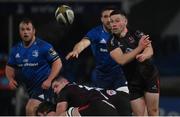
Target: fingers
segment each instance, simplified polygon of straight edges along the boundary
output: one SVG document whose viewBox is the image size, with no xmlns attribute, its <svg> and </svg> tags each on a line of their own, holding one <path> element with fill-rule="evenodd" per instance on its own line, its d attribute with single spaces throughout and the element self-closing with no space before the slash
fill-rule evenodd
<svg viewBox="0 0 180 117">
<path fill-rule="evenodd" d="M 11 89 L 16 89 L 18 84 L 17 83 L 15 80 L 13 80 L 9 82 L 9 85 Z"/>
<path fill-rule="evenodd" d="M 71 58 L 78 58 L 78 53 L 74 51 L 71 52 L 66 56 L 66 60 L 69 60 Z"/>
<path fill-rule="evenodd" d="M 152 41 L 148 39 L 150 38 L 149 35 L 143 35 L 139 42 L 139 46 L 143 49 L 147 47 L 148 47 L 151 42 Z"/>
<path fill-rule="evenodd" d="M 142 54 L 138 54 L 136 57 L 136 58 L 139 62 L 143 62 L 145 60 L 145 56 Z"/>
</svg>

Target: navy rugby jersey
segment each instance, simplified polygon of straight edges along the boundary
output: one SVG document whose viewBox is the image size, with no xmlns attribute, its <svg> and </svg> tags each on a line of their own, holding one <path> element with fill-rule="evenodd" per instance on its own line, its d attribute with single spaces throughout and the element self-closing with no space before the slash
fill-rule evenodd
<svg viewBox="0 0 180 117">
<path fill-rule="evenodd" d="M 55 50 L 53 49 L 52 45 L 38 38 L 36 38 L 36 39 L 33 43 L 29 48 L 26 48 L 24 47 L 22 42 L 18 43 L 17 45 L 13 47 L 10 54 L 9 59 L 7 64 L 10 66 L 16 68 L 14 69 L 18 68 L 23 77 L 22 79 L 25 84 L 26 84 L 28 91 L 30 90 L 30 91 L 37 88 L 37 87 L 41 87 L 42 82 L 47 79 L 51 71 L 51 63 L 58 59 L 59 57 Z"/>
<path fill-rule="evenodd" d="M 155 76 L 155 73 L 156 75 L 158 71 L 156 67 L 153 63 L 152 56 L 151 58 L 146 60 L 143 62 L 139 62 L 139 61 L 135 59 L 131 61 L 123 66 L 122 67 L 124 71 L 125 75 L 128 81 L 129 80 L 130 80 L 136 76 L 147 78 L 147 77 L 149 78 Z M 117 48 L 121 48 L 122 52 L 125 53 L 131 52 L 134 49 L 138 46 L 139 41 L 141 37 L 140 33 L 141 34 L 144 34 L 139 31 L 130 31 L 132 30 L 128 31 L 125 37 L 120 38 L 115 35 L 114 36 L 111 40 L 108 45 L 109 45 L 109 51 L 111 51 Z"/>
</svg>

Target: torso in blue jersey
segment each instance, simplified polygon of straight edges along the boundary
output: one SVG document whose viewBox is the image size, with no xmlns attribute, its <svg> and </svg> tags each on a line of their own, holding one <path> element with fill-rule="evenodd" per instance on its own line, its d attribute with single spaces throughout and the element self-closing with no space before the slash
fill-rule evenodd
<svg viewBox="0 0 180 117">
<path fill-rule="evenodd" d="M 47 79 L 48 75 L 50 74 L 51 68 L 50 63 L 51 63 L 60 57 L 58 55 L 50 44 L 38 38 L 36 38 L 36 39 L 33 43 L 29 48 L 25 48 L 22 43 L 23 42 L 18 43 L 12 50 L 8 61 L 8 65 L 17 68 L 19 68 L 20 72 L 22 73 L 23 81 L 27 87 L 28 91 L 37 90 L 41 87 L 43 81 Z"/>
<path fill-rule="evenodd" d="M 102 25 L 94 28 L 87 33 L 85 37 L 89 39 L 91 43 L 91 47 L 93 54 L 95 58 L 96 64 L 96 68 L 93 70 L 91 79 L 92 83 L 92 86 L 104 88 L 109 89 L 115 89 L 122 86 L 126 86 L 126 79 L 125 79 L 120 65 L 115 62 L 110 56 L 109 51 L 108 53 L 108 48 L 107 44 L 111 37 L 111 34 L 105 31 Z"/>
<path fill-rule="evenodd" d="M 94 56 L 95 58 L 96 64 L 96 68 L 102 71 L 107 72 L 111 70 L 113 70 L 111 69 L 119 64 L 115 63 L 114 59 L 113 61 L 109 54 L 107 47 L 107 43 L 109 40 L 111 36 L 111 34 L 105 31 L 102 25 L 98 26 L 89 31 L 86 35 L 86 37 L 90 40 L 91 44 L 91 48 Z"/>
</svg>

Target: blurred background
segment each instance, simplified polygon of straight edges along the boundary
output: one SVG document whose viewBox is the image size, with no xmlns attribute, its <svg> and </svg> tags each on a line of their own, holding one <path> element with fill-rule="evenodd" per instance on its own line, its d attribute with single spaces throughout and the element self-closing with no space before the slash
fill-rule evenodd
<svg viewBox="0 0 180 117">
<path fill-rule="evenodd" d="M 95 26 L 100 24 L 100 9 L 106 6 L 115 6 L 120 8 L 118 9 L 123 9 L 128 15 L 129 25 L 136 29 L 138 29 L 150 35 L 155 52 L 154 59 L 160 71 L 161 76 L 160 83 L 161 87 L 160 106 L 160 115 L 165 116 L 176 116 L 180 115 L 180 44 L 180 4 L 179 0 L 0 0 L 0 71 L 0 116 L 5 115 L 24 115 L 24 106 L 27 99 L 27 95 L 21 87 L 15 91 L 11 91 L 8 86 L 8 81 L 5 75 L 5 70 L 4 70 L 10 48 L 19 41 L 18 24 L 21 18 L 28 17 L 32 18 L 35 24 L 37 32 L 37 36 L 41 37 L 52 44 L 59 53 L 63 61 L 64 65 L 63 71 L 67 74 L 70 80 L 82 83 L 88 83 L 91 76 L 91 71 L 94 66 L 94 62 L 90 48 L 88 48 L 80 55 L 78 60 L 65 61 L 64 58 L 68 52 L 72 50 L 73 46 L 86 34 L 86 32 Z M 55 19 L 54 15 L 56 7 L 63 4 L 69 5 L 73 10 L 75 14 L 74 23 L 70 26 L 63 26 L 58 24 Z"/>
</svg>

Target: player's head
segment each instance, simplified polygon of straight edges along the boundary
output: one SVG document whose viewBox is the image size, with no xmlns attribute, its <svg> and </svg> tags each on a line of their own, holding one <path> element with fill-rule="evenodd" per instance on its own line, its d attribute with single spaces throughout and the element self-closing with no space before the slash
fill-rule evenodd
<svg viewBox="0 0 180 117">
<path fill-rule="evenodd" d="M 58 94 L 61 90 L 61 89 L 65 87 L 67 83 L 68 85 L 69 81 L 62 76 L 60 76 L 53 81 L 52 82 L 52 87 L 54 91 L 54 93 Z"/>
<path fill-rule="evenodd" d="M 111 12 L 110 17 L 110 23 L 112 28 L 112 32 L 115 34 L 120 34 L 127 29 L 127 26 L 128 22 L 126 14 L 122 11 L 118 10 L 115 10 Z"/>
<path fill-rule="evenodd" d="M 56 111 L 56 106 L 50 102 L 44 102 L 40 103 L 36 111 L 36 115 L 39 116 L 44 116 L 51 115 L 49 114 Z"/>
<path fill-rule="evenodd" d="M 101 10 L 101 23 L 102 21 L 104 28 L 105 26 L 105 29 L 109 31 L 110 29 L 111 31 L 110 21 L 110 17 L 109 17 L 111 12 L 115 9 L 114 7 L 110 6 L 106 7 Z"/>
<path fill-rule="evenodd" d="M 31 20 L 27 18 L 23 19 L 19 24 L 19 31 L 21 39 L 26 43 L 31 42 L 34 38 L 35 40 L 35 30 L 32 20 Z"/>
</svg>

